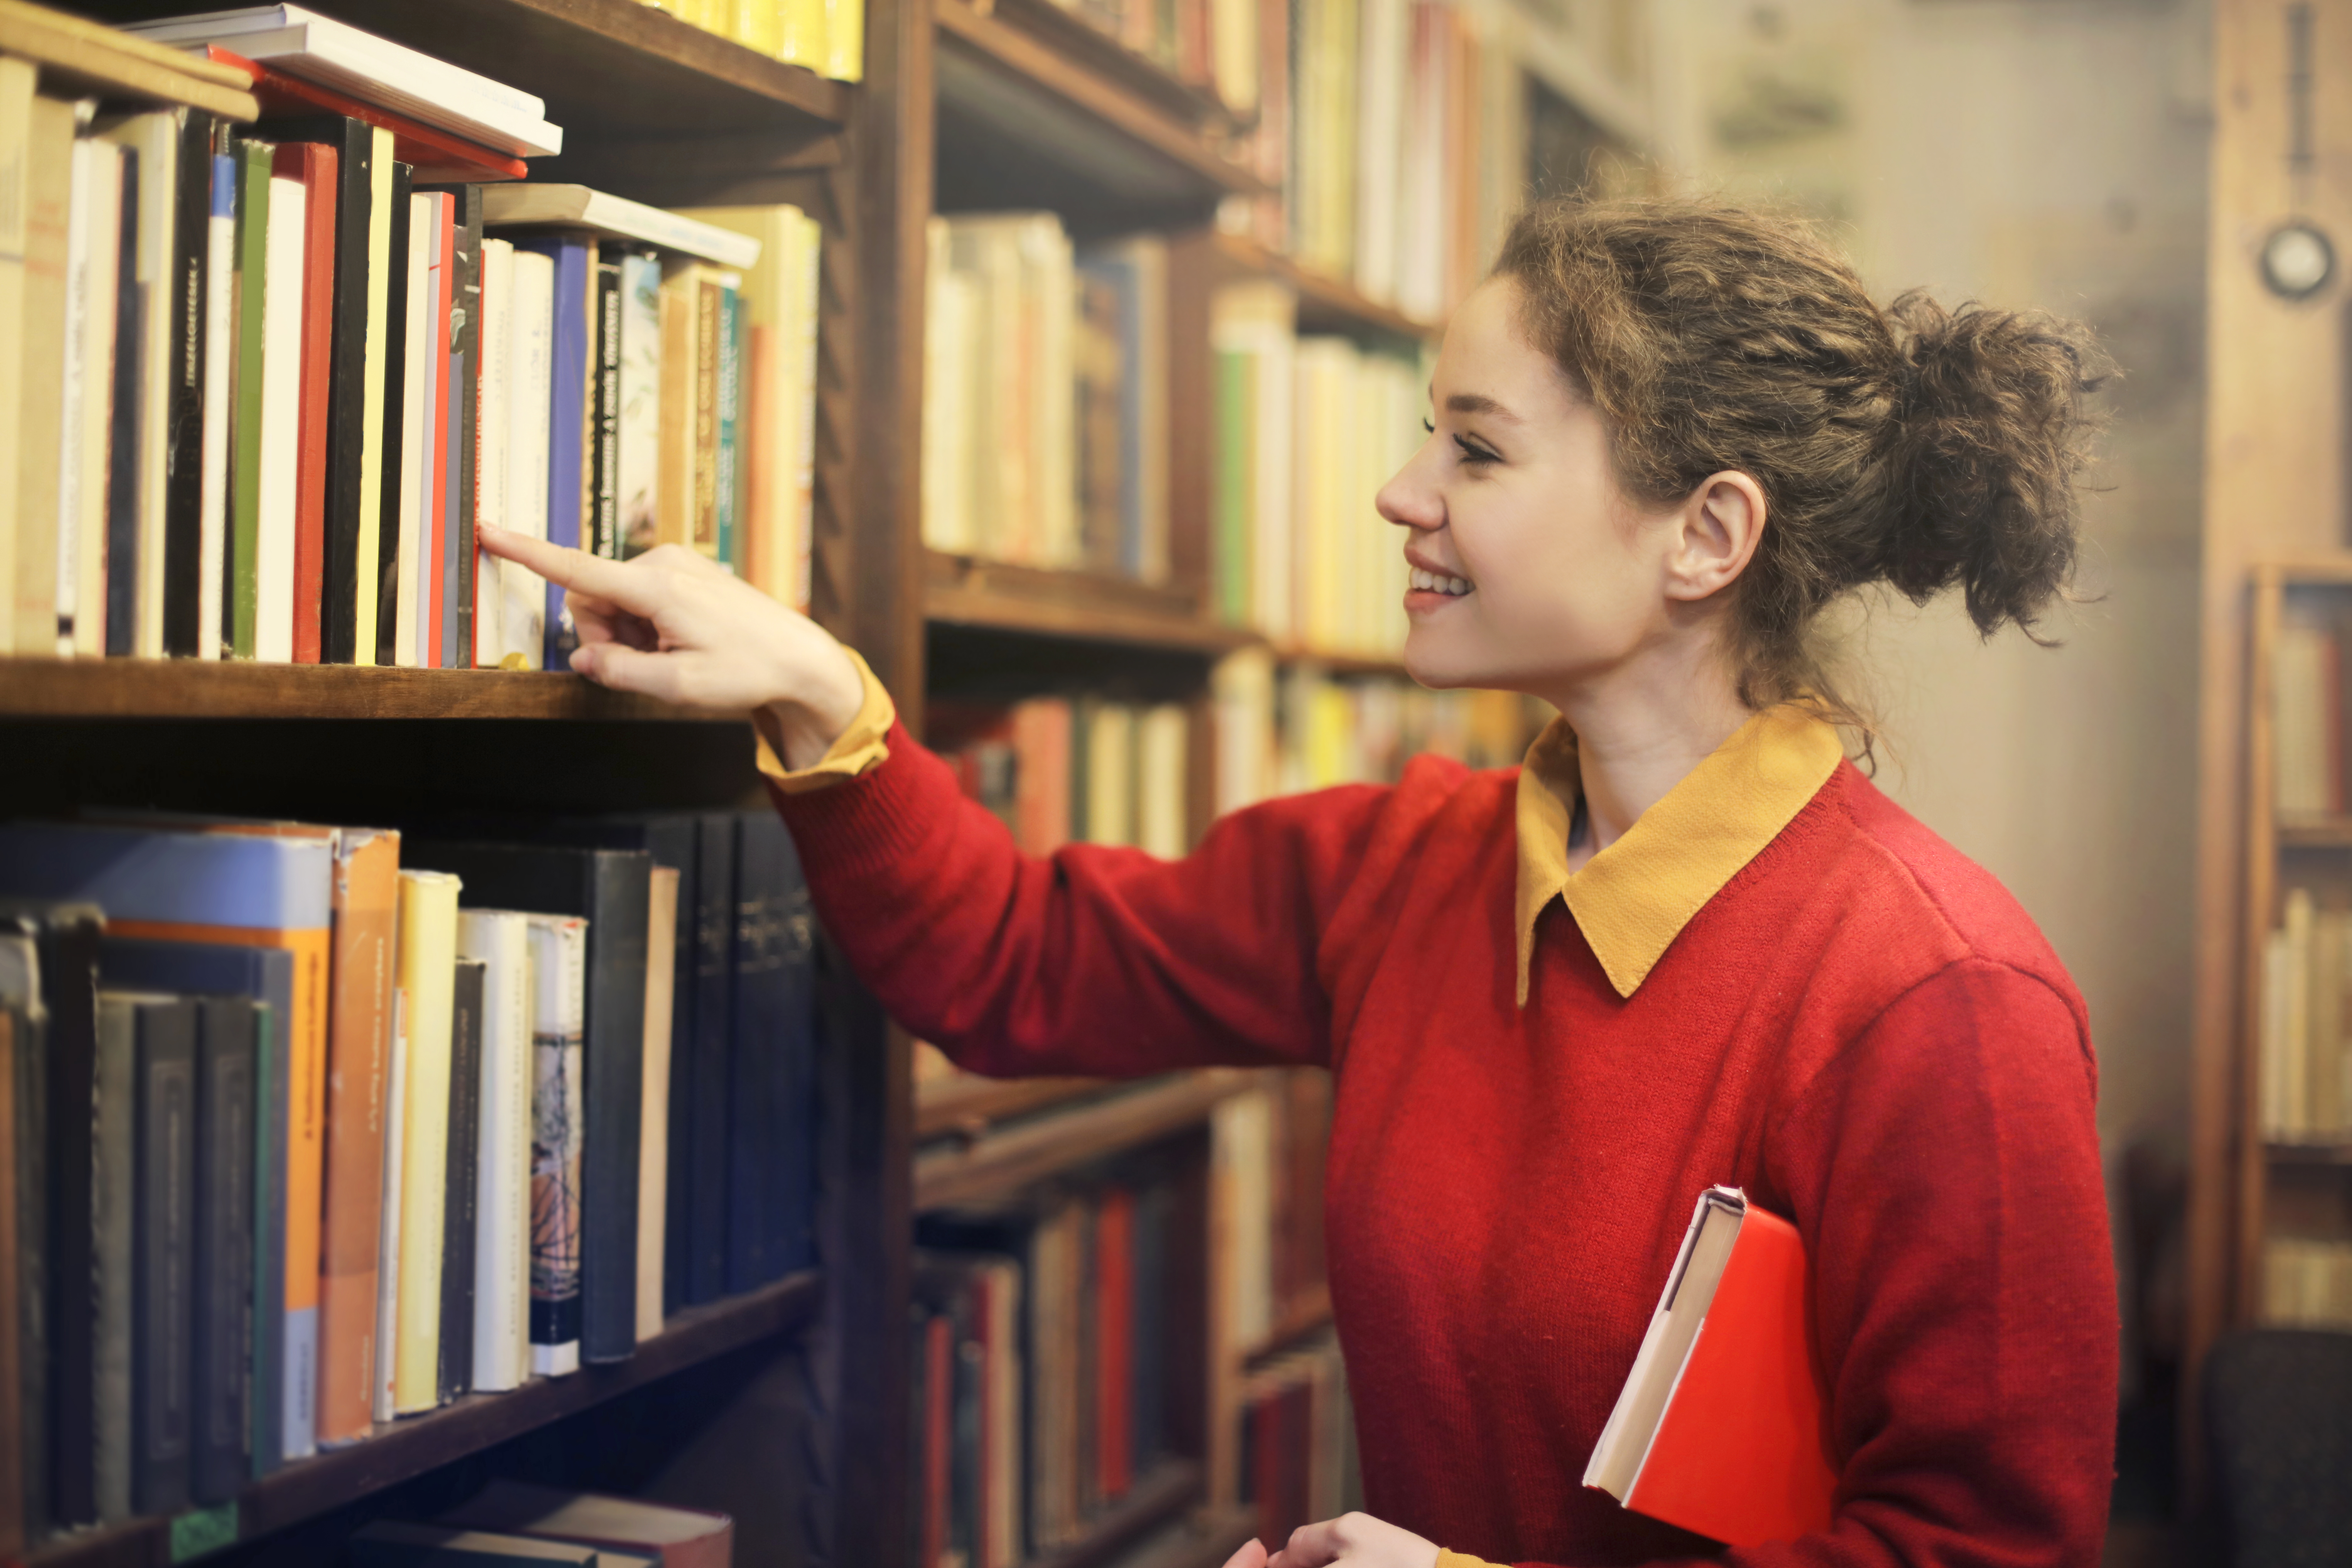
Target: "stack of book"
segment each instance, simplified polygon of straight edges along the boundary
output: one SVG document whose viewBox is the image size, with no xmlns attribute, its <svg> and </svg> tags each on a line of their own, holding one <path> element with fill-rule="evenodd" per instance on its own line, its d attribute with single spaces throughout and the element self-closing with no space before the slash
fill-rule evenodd
<svg viewBox="0 0 2352 1568">
<path fill-rule="evenodd" d="M 1278 285 L 1245 282 L 1220 289 L 1213 303 L 1214 427 L 1213 551 L 1215 602 L 1223 619 L 1323 653 L 1393 658 L 1408 630 L 1402 605 L 1408 577 L 1402 530 L 1381 520 L 1374 503 L 1381 488 L 1409 459 L 1422 440 L 1425 375 L 1412 359 L 1362 350 L 1346 338 L 1296 336 L 1293 298 Z"/>
<path fill-rule="evenodd" d="M 2271 1326 L 2343 1330 L 2352 1330 L 2352 1240 L 2271 1237 L 2264 1241 L 2263 1250 L 2263 1288 L 2261 1320 Z"/>
<path fill-rule="evenodd" d="M 1003 819 L 1025 854 L 1046 855 L 1070 841 L 1138 847 L 1167 858 L 1188 850 L 1189 711 L 1179 703 L 1131 704 L 1098 697 L 1042 697 L 1006 706 L 935 701 L 927 711 L 932 744 L 957 772 L 966 793 Z"/>
<path fill-rule="evenodd" d="M 1169 571 L 1168 253 L 1163 241 L 1150 236 L 1076 250 L 1055 214 L 1025 213 L 934 218 L 930 226 L 926 338 L 923 533 L 931 548 L 1023 564 L 1164 580 Z"/>
<path fill-rule="evenodd" d="M 2340 906 L 2322 908 L 2310 889 L 2295 886 L 2284 894 L 2282 922 L 2269 932 L 2265 944 L 2260 1037 L 2260 1114 L 2263 1138 L 2275 1142 L 2331 1143 L 2352 1142 L 2352 1029 L 2347 1028 L 2347 1002 L 2352 1002 L 2352 914 Z"/>
<path fill-rule="evenodd" d="M 561 150 L 540 100 L 296 6 L 146 23 L 125 41 L 244 81 L 264 110 L 257 126 L 191 106 L 126 113 L 33 89 L 33 67 L 0 58 L 0 153 L 27 169 L 34 215 L 22 266 L 0 266 L 0 315 L 22 310 L 19 416 L 0 420 L 19 500 L 0 537 L 0 645 L 20 655 L 177 657 L 456 668 L 561 668 L 572 643 L 560 590 L 475 548 L 477 521 L 616 555 L 675 541 L 725 562 L 771 593 L 796 601 L 808 503 L 816 251 L 813 224 L 790 208 L 736 210 L 688 219 L 575 186 L 514 184 L 528 157 Z"/>
<path fill-rule="evenodd" d="M 1328 1331 L 1308 1344 L 1267 1362 L 1245 1382 L 1239 1420 L 1239 1494 L 1254 1517 L 1257 1539 L 1283 1542 L 1300 1525 L 1334 1518 L 1362 1507 L 1361 1483 L 1356 1458 L 1356 1435 L 1343 1363 L 1335 1339 Z"/>
<path fill-rule="evenodd" d="M 1173 1173 L 1143 1163 L 1092 1184 L 1045 1194 L 1016 1211 L 930 1215 L 919 1222 L 912 1366 L 916 1373 L 916 1560 L 926 1568 L 1009 1568 L 1083 1539 L 1087 1521 L 1123 1499 L 1167 1446 L 1170 1400 L 1189 1393 L 1172 1386 L 1166 1316 L 1180 1194 Z"/>
<path fill-rule="evenodd" d="M 837 80 L 855 82 L 862 79 L 865 21 L 863 0 L 646 0 L 650 4 L 690 24 L 730 39 L 767 57 L 798 65 Z"/>
<path fill-rule="evenodd" d="M 788 835 L 769 812 L 538 823 L 502 843 L 458 824 L 426 833 L 155 816 L 0 827 L 0 1005 L 15 1060 L 1 1074 L 17 1110 L 0 1120 L 0 1213 L 15 1217 L 15 1381 L 0 1380 L 0 1409 L 25 1534 L 227 1502 L 244 1480 L 457 1397 L 630 1356 L 672 1307 L 760 1287 L 813 1261 L 813 924 Z"/>
<path fill-rule="evenodd" d="M 2345 640 L 2339 625 L 2332 619 L 2290 616 L 2278 628 L 2273 658 L 2273 808 L 2283 819 L 2342 816 L 2345 810 Z"/>
</svg>

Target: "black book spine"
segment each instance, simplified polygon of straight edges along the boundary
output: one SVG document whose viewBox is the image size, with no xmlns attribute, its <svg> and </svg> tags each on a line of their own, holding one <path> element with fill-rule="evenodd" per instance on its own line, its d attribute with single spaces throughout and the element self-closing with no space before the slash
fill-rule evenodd
<svg viewBox="0 0 2352 1568">
<path fill-rule="evenodd" d="M 376 666 L 394 665 L 400 603 L 398 561 L 401 504 L 410 232 L 409 198 L 412 193 L 412 165 L 396 162 L 392 168 L 382 430 L 380 447 L 382 455 L 378 557 L 373 567 L 378 574 L 377 623 L 373 631 Z"/>
<path fill-rule="evenodd" d="M 439 564 L 446 607 L 439 664 L 445 668 L 467 668 L 475 663 L 475 575 L 477 552 L 474 542 L 478 379 L 480 364 L 481 260 L 484 217 L 481 186 L 463 184 L 433 188 L 446 190 L 456 204 L 453 292 L 448 350 L 453 361 L 453 383 L 447 401 L 446 556 Z"/>
<path fill-rule="evenodd" d="M 730 1186 L 727 1288 L 730 1293 L 748 1290 L 782 1275 L 774 1246 L 782 1194 L 777 1189 L 777 1147 L 788 1135 L 782 1110 L 791 1076 L 784 1062 L 789 1027 L 783 929 L 785 891 L 779 850 L 789 853 L 789 835 L 773 813 L 744 813 L 738 822 L 735 926 L 733 939 L 733 1026 L 730 1058 Z"/>
<path fill-rule="evenodd" d="M 812 896 L 803 875 L 794 843 L 772 812 L 759 814 L 778 828 L 776 858 L 781 891 L 779 901 L 782 980 L 779 994 L 782 1009 L 776 1113 L 782 1133 L 772 1146 L 773 1205 L 771 1246 L 777 1277 L 815 1265 L 815 974 L 817 927 Z"/>
<path fill-rule="evenodd" d="M 170 374 L 165 430 L 163 641 L 166 654 L 189 658 L 198 653 L 202 549 L 205 279 L 211 200 L 210 183 L 215 120 L 203 110 L 179 110 L 173 243 L 170 261 Z"/>
<path fill-rule="evenodd" d="M 437 1396 L 445 1405 L 470 1390 L 473 1366 L 482 1058 L 482 1013 L 487 965 L 481 959 L 458 959 L 455 970 L 450 1100 L 449 1104 Z"/>
<path fill-rule="evenodd" d="M 716 1300 L 726 1293 L 729 1223 L 729 1113 L 732 951 L 735 920 L 735 816 L 730 814 L 705 813 L 698 825 L 693 1034 L 690 1053 L 690 1258 L 685 1286 L 687 1301 L 697 1305 Z"/>
<path fill-rule="evenodd" d="M 616 250 L 600 252 L 595 279 L 596 368 L 592 450 L 589 455 L 591 473 L 589 536 L 582 543 L 605 559 L 619 557 L 618 494 L 622 291 L 622 268 Z M 681 910 L 689 908 L 681 896 Z"/>
<path fill-rule="evenodd" d="M 122 205 L 117 261 L 116 351 L 113 366 L 107 519 L 106 651 L 110 657 L 129 657 L 134 652 L 138 616 L 137 572 L 139 536 L 139 436 L 145 378 L 140 374 L 146 298 L 137 278 L 139 185 L 143 171 L 137 151 L 126 147 L 123 156 Z"/>
<path fill-rule="evenodd" d="M 203 998 L 199 1005 L 195 1204 L 194 1423 L 191 1492 L 200 1506 L 228 1501 L 246 1479 L 249 1463 L 245 1411 L 250 1390 L 248 1357 L 254 1210 L 254 1114 L 257 1102 L 255 1008 L 249 997 Z"/>
<path fill-rule="evenodd" d="M 52 1437 L 53 1520 L 60 1527 L 89 1522 L 96 1519 L 94 1238 L 91 1210 L 96 1071 L 96 991 L 98 921 L 94 919 L 53 921 L 39 944 L 43 999 L 48 1010 L 49 1136 L 50 1350 L 49 1428 Z"/>
<path fill-rule="evenodd" d="M 171 1513 L 186 1508 L 190 1498 L 195 1245 L 196 1039 L 194 1002 L 176 1000 L 142 1004 L 138 1010 L 133 1212 L 131 1506 L 140 1514 Z"/>
<path fill-rule="evenodd" d="M 584 1082 L 587 1122 L 583 1164 L 582 1357 L 591 1363 L 624 1360 L 635 1352 L 635 1284 L 642 1113 L 643 1029 L 651 855 L 644 852 L 596 851 L 592 859 Z"/>
<path fill-rule="evenodd" d="M 9 1005 L 15 1026 L 12 1059 L 14 1194 L 17 1236 L 17 1310 L 11 1329 L 17 1336 L 19 1447 L 23 1533 L 26 1541 L 37 1541 L 47 1533 L 51 1514 L 49 1479 L 49 1289 L 47 1076 L 45 1064 L 48 1035 L 28 1005 L 21 1002 Z"/>
</svg>

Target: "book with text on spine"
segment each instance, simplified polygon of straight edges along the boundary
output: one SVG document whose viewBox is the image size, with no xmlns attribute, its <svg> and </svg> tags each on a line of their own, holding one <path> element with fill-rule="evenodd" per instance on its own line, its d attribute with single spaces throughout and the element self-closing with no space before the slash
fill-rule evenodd
<svg viewBox="0 0 2352 1568">
<path fill-rule="evenodd" d="M 1703 1194 L 1631 1373 L 1591 1458 L 1583 1484 L 1615 1495 L 1626 1508 L 1733 1545 L 1746 1546 L 1825 1531 L 1832 1521 L 1838 1468 L 1830 1445 L 1823 1377 L 1811 1332 L 1808 1264 L 1798 1231 L 1787 1221 L 1753 1206 L 1738 1188 L 1717 1186 Z"/>
</svg>

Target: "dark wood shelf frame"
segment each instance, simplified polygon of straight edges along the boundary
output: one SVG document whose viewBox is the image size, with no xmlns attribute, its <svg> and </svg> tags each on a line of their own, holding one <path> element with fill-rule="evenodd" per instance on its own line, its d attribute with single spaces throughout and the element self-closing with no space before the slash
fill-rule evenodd
<svg viewBox="0 0 2352 1568">
<path fill-rule="evenodd" d="M 1286 1306 L 1281 1317 L 1263 1340 L 1244 1349 L 1242 1358 L 1244 1367 L 1253 1371 L 1320 1333 L 1333 1322 L 1332 1308 L 1328 1284 L 1320 1284 Z"/>
<path fill-rule="evenodd" d="M 1443 334 L 1443 324 L 1426 321 L 1363 295 L 1350 284 L 1303 267 L 1290 258 L 1244 237 L 1220 231 L 1213 236 L 1213 251 L 1220 273 L 1228 279 L 1266 278 L 1284 283 L 1297 294 L 1299 331 L 1388 340 L 1414 344 L 1436 341 Z"/>
<path fill-rule="evenodd" d="M 920 1141 L 954 1133 L 975 1138 L 993 1124 L 1112 1091 L 1117 1086 L 1099 1079 L 1069 1078 L 999 1079 L 966 1076 L 917 1088 L 913 1117 L 914 1136 Z"/>
<path fill-rule="evenodd" d="M 1237 118 L 1210 87 L 1189 83 L 1161 64 L 1053 0 L 995 0 L 972 6 L 981 14 L 1030 34 L 1199 132 L 1212 137 L 1237 129 Z"/>
<path fill-rule="evenodd" d="M 1123 1151 L 1147 1144 L 1202 1122 L 1216 1105 L 1257 1081 L 1255 1073 L 1244 1069 L 1209 1069 L 1154 1082 L 1076 1109 L 986 1133 L 968 1142 L 919 1152 L 914 1163 L 914 1207 L 920 1211 L 987 1201 Z"/>
<path fill-rule="evenodd" d="M 815 1318 L 824 1293 L 820 1275 L 806 1271 L 752 1292 L 675 1314 L 662 1333 L 644 1342 L 626 1363 L 588 1366 L 564 1378 L 536 1378 L 512 1392 L 470 1395 L 430 1414 L 380 1426 L 370 1438 L 294 1463 L 243 1489 L 236 1500 L 240 1542 L 284 1529 L 763 1339 L 800 1331 Z M 172 1562 L 170 1520 L 150 1519 L 59 1538 L 31 1553 L 31 1568 L 156 1568 Z"/>
<path fill-rule="evenodd" d="M 608 689 L 570 673 L 429 669 L 191 660 L 0 658 L 0 718 L 81 719 L 556 720 L 580 721 L 683 721 L 741 723 L 745 715 L 687 709 Z"/>
<path fill-rule="evenodd" d="M 1195 1460 L 1166 1458 L 1136 1480 L 1126 1496 L 1093 1519 L 1081 1541 L 1034 1556 L 1024 1568 L 1103 1568 L 1118 1560 L 1131 1547 L 1202 1500 L 1205 1490 L 1204 1471 Z"/>
<path fill-rule="evenodd" d="M 1252 631 L 1211 621 L 1203 614 L 1198 590 L 1149 584 L 1118 577 L 1009 565 L 929 550 L 924 601 L 926 617 L 934 622 L 1087 640 L 1130 644 L 1214 655 L 1250 645 L 1258 639 Z"/>
</svg>

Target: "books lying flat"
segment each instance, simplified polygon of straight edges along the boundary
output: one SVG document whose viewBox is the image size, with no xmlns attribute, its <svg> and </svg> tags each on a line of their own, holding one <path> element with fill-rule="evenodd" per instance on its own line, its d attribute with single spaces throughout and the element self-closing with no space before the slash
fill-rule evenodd
<svg viewBox="0 0 2352 1568">
<path fill-rule="evenodd" d="M 129 98 L 184 104 L 238 120 L 255 119 L 258 110 L 239 74 L 110 27 L 19 0 L 0 0 L 0 51 L 40 65 L 53 92 L 69 86 L 113 99 Z"/>
<path fill-rule="evenodd" d="M 348 1561 L 359 1568 L 453 1568 L 478 1564 L 489 1568 L 513 1562 L 536 1562 L 568 1565 L 572 1568 L 656 1568 L 661 1560 L 657 1555 L 420 1524 L 381 1521 L 364 1527 L 347 1543 Z"/>
<path fill-rule="evenodd" d="M 419 184 L 523 179 L 529 171 L 523 161 L 425 125 L 407 116 L 250 59 L 219 44 L 206 45 L 201 58 L 216 67 L 235 70 L 247 79 L 263 112 L 272 117 L 313 115 L 323 112 L 354 120 L 394 133 L 396 161 L 413 165 L 412 178 Z"/>
<path fill-rule="evenodd" d="M 472 1500 L 440 1517 L 443 1523 L 485 1531 L 525 1532 L 531 1537 L 652 1555 L 666 1568 L 730 1568 L 733 1525 L 729 1516 L 625 1498 L 570 1492 L 509 1480 L 494 1480 Z"/>
<path fill-rule="evenodd" d="M 1838 1467 L 1828 1447 L 1825 1396 L 1811 1332 L 1807 1263 L 1797 1230 L 1787 1221 L 1751 1206 L 1738 1189 L 1717 1186 L 1704 1194 L 1627 1383 L 1593 1452 L 1583 1484 L 1612 1494 L 1628 1508 L 1738 1547 L 1800 1538 L 1831 1524 Z"/>
<path fill-rule="evenodd" d="M 562 130 L 546 121 L 542 100 L 299 6 L 278 5 L 199 14 L 131 25 L 124 31 L 195 52 L 216 41 L 245 57 L 394 109 L 421 121 L 518 157 L 553 156 L 562 151 Z"/>
<path fill-rule="evenodd" d="M 760 258 L 761 242 L 755 238 L 574 184 L 527 184 L 491 185 L 484 190 L 486 225 L 492 226 L 555 226 L 583 227 L 616 237 L 639 241 L 731 268 L 749 268 Z"/>
</svg>

